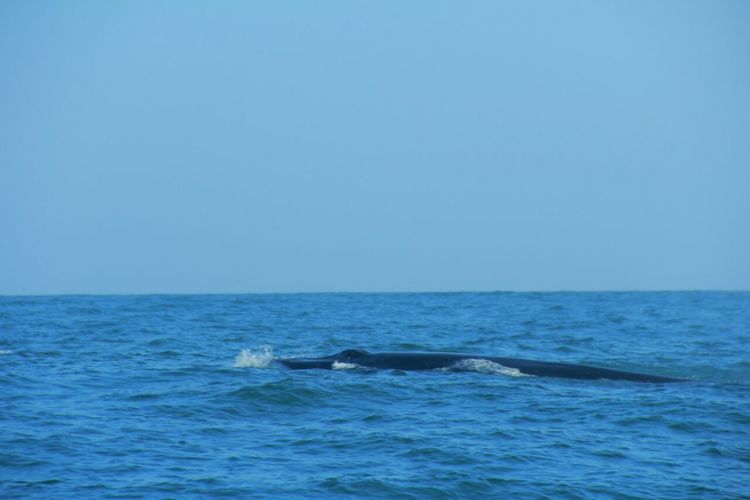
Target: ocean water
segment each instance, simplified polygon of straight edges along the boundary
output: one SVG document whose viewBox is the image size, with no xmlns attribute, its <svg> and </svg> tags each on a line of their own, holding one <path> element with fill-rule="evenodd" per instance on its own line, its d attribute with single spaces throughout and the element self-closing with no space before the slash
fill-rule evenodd
<svg viewBox="0 0 750 500">
<path fill-rule="evenodd" d="M 279 498 L 367 497 L 372 498 L 470 498 L 506 495 L 540 498 L 750 498 L 750 293 L 490 293 L 0 297 L 0 498 L 202 498 L 208 496 Z M 338 370 L 290 371 L 273 364 L 274 357 L 327 355 L 353 346 L 373 351 L 424 350 L 463 352 L 587 364 L 692 379 L 687 383 L 661 384 L 526 377 L 510 371 L 482 370 L 417 372 Z"/>
</svg>

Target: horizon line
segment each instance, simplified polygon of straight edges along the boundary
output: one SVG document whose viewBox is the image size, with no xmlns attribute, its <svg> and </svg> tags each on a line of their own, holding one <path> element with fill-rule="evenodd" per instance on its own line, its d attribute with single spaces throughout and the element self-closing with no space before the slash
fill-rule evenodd
<svg viewBox="0 0 750 500">
<path fill-rule="evenodd" d="M 354 295 L 358 294 L 387 295 L 428 294 L 531 294 L 580 293 L 697 293 L 748 293 L 750 289 L 687 288 L 685 289 L 559 289 L 537 290 L 429 290 L 403 291 L 350 291 L 346 290 L 330 291 L 278 291 L 218 292 L 106 292 L 102 293 L 80 292 L 42 293 L 31 292 L 27 293 L 0 293 L 0 297 L 4 298 L 25 297 L 120 297 L 177 296 L 189 296 L 206 295 L 225 296 L 248 295 Z"/>
</svg>

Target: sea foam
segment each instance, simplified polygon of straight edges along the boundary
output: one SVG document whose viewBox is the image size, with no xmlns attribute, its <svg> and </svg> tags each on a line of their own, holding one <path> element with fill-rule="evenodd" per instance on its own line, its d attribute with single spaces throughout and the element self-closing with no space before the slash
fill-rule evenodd
<svg viewBox="0 0 750 500">
<path fill-rule="evenodd" d="M 271 346 L 263 345 L 259 353 L 249 349 L 242 349 L 238 355 L 234 358 L 234 367 L 241 368 L 268 368 L 274 359 Z"/>
<path fill-rule="evenodd" d="M 359 365 L 352 363 L 348 363 L 344 362 L 334 361 L 332 364 L 332 369 L 336 370 L 340 370 L 355 369 L 359 367 Z"/>
<path fill-rule="evenodd" d="M 519 370 L 514 368 L 510 368 L 494 362 L 484 359 L 464 359 L 454 364 L 447 369 L 457 371 L 470 371 L 479 373 L 517 377 L 521 377 L 532 376 L 523 373 Z"/>
</svg>

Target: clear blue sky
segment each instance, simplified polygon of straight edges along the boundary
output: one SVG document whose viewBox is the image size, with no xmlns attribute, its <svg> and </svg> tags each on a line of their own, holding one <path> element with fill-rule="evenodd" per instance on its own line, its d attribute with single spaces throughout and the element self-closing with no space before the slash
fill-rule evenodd
<svg viewBox="0 0 750 500">
<path fill-rule="evenodd" d="M 0 294 L 75 293 L 673 289 L 750 289 L 750 1 L 295 1 L 4 1 L 0 2 Z"/>
</svg>

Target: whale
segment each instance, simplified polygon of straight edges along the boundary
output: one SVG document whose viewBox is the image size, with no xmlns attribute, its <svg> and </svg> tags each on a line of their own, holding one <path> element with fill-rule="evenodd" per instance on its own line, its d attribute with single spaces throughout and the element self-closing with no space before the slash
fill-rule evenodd
<svg viewBox="0 0 750 500">
<path fill-rule="evenodd" d="M 601 379 L 656 383 L 677 382 L 685 381 L 685 379 L 610 369 L 584 365 L 472 354 L 433 352 L 383 352 L 373 353 L 360 349 L 346 349 L 336 354 L 315 358 L 283 358 L 275 360 L 286 368 L 295 370 L 310 369 L 335 369 L 339 367 L 360 367 L 372 369 L 386 369 L 408 371 L 420 371 L 457 368 L 466 360 L 486 360 L 506 368 L 517 370 L 521 375 L 592 380 Z"/>
</svg>

